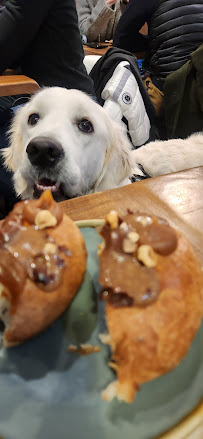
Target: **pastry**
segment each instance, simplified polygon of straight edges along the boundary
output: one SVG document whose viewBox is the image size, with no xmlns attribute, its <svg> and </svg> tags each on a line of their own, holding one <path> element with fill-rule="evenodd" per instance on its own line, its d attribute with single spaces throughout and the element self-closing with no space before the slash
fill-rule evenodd
<svg viewBox="0 0 203 439">
<path fill-rule="evenodd" d="M 8 216 L 0 225 L 0 317 L 6 326 L 3 335 L 3 347 L 10 347 L 21 343 L 42 331 L 55 321 L 60 314 L 65 310 L 75 295 L 83 279 L 86 268 L 86 249 L 84 240 L 78 228 L 68 216 L 63 213 L 60 205 L 54 201 L 50 191 L 44 191 L 39 200 L 28 200 L 17 203 Z"/>
<path fill-rule="evenodd" d="M 102 286 L 101 299 L 106 301 L 106 321 L 108 334 L 101 336 L 101 340 L 111 346 L 112 358 L 110 365 L 115 371 L 118 378 L 103 391 L 102 396 L 105 400 L 110 400 L 115 397 L 126 402 L 132 402 L 141 384 L 154 379 L 168 372 L 177 366 L 186 354 L 201 323 L 203 311 L 202 280 L 201 268 L 190 243 L 180 232 L 174 230 L 166 221 L 154 216 L 129 211 L 122 219 L 116 212 L 112 211 L 107 215 L 105 224 L 100 231 L 103 241 L 100 245 L 98 250 L 100 269 L 99 282 Z"/>
</svg>

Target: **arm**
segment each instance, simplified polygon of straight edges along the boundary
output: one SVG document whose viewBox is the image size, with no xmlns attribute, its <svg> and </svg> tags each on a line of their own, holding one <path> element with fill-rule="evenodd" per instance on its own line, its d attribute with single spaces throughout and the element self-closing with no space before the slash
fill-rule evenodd
<svg viewBox="0 0 203 439">
<path fill-rule="evenodd" d="M 133 52 L 146 50 L 148 46 L 148 38 L 140 34 L 139 32 L 143 25 L 148 22 L 154 11 L 158 0 L 130 0 L 123 13 L 120 19 L 114 35 L 113 46 L 121 48 Z"/>
<path fill-rule="evenodd" d="M 35 37 L 41 24 L 47 15 L 52 4 L 52 0 L 7 0 L 5 7 L 0 10 L 0 74 L 7 68 L 10 67 L 18 61 L 23 53 Z"/>
<path fill-rule="evenodd" d="M 79 26 L 82 32 L 86 36 L 89 41 L 97 41 L 99 34 L 105 31 L 107 24 L 109 20 L 115 13 L 111 6 L 115 3 L 115 0 L 113 2 L 109 0 L 109 6 L 106 0 L 98 0 L 94 7 L 93 0 L 91 0 L 91 4 L 86 0 L 77 0 L 76 4 L 79 22 Z"/>
</svg>

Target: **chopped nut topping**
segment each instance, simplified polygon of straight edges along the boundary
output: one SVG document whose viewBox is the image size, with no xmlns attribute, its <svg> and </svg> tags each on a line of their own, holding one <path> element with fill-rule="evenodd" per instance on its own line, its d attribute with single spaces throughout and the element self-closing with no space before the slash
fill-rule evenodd
<svg viewBox="0 0 203 439">
<path fill-rule="evenodd" d="M 80 344 L 79 346 L 73 345 L 69 345 L 67 349 L 69 353 L 70 352 L 75 352 L 79 354 L 80 355 L 88 355 L 94 353 L 100 352 L 101 350 L 101 348 L 100 347 L 88 344 Z"/>
<path fill-rule="evenodd" d="M 115 381 L 110 383 L 106 388 L 101 394 L 102 399 L 107 400 L 105 401 L 110 401 L 115 397 L 117 396 L 117 388 L 118 382 L 117 380 Z"/>
<path fill-rule="evenodd" d="M 57 250 L 57 246 L 53 243 L 46 243 L 44 247 L 44 253 L 47 254 L 55 254 Z"/>
<path fill-rule="evenodd" d="M 57 220 L 55 216 L 48 210 L 39 210 L 35 217 L 35 221 L 34 219 L 35 224 L 39 229 L 43 229 L 48 227 L 52 227 L 56 226 L 57 222 Z"/>
<path fill-rule="evenodd" d="M 157 255 L 154 251 L 152 247 L 149 245 L 141 245 L 140 247 L 139 245 L 137 252 L 137 256 L 138 260 L 142 262 L 145 266 L 150 267 L 155 267 L 157 264 L 157 259 L 158 259 Z"/>
<path fill-rule="evenodd" d="M 108 366 L 114 370 L 117 371 L 118 370 L 118 366 L 115 362 L 111 361 L 112 362 L 108 362 Z"/>
<path fill-rule="evenodd" d="M 134 231 L 130 231 L 132 232 L 129 232 L 127 236 L 131 241 L 135 243 L 138 242 L 140 237 L 138 233 Z"/>
<path fill-rule="evenodd" d="M 110 336 L 109 334 L 101 333 L 98 337 L 100 341 L 104 344 L 110 344 Z"/>
<path fill-rule="evenodd" d="M 105 247 L 105 241 L 104 240 L 100 243 L 99 243 L 97 247 L 98 247 L 98 250 L 97 253 L 99 257 L 102 253 Z"/>
<path fill-rule="evenodd" d="M 137 216 L 137 221 L 141 223 L 143 225 L 141 226 L 146 226 L 152 223 L 152 218 L 150 216 L 144 215 L 139 215 L 141 216 Z"/>
<path fill-rule="evenodd" d="M 120 224 L 120 228 L 124 230 L 125 231 L 129 230 L 128 229 L 128 224 L 124 221 Z"/>
<path fill-rule="evenodd" d="M 113 210 L 112 210 L 106 215 L 105 220 L 106 218 L 106 222 L 108 222 L 110 226 L 111 230 L 113 230 L 117 228 L 119 223 L 119 217 L 117 211 Z"/>
<path fill-rule="evenodd" d="M 125 254 L 126 253 L 134 253 L 137 247 L 137 245 L 135 241 L 134 243 L 131 239 L 125 238 L 124 237 L 122 244 L 122 248 Z"/>
<path fill-rule="evenodd" d="M 68 352 L 77 352 L 78 348 L 76 345 L 70 344 L 67 349 Z"/>
</svg>

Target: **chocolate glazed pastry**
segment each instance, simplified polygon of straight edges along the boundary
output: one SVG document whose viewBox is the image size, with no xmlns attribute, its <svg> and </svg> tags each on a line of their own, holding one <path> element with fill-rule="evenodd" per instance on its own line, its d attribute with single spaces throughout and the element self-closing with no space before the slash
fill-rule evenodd
<svg viewBox="0 0 203 439">
<path fill-rule="evenodd" d="M 21 343 L 45 329 L 64 311 L 75 295 L 83 279 L 86 268 L 86 249 L 82 235 L 71 219 L 62 212 L 60 205 L 54 201 L 50 191 L 45 191 L 38 200 L 28 200 L 19 202 L 5 220 L 1 221 L 0 230 L 0 317 L 5 325 L 3 340 L 4 347 L 9 347 Z"/>
<path fill-rule="evenodd" d="M 163 375 L 178 365 L 187 352 L 200 325 L 203 313 L 202 274 L 200 265 L 197 260 L 190 243 L 178 232 L 172 229 L 166 221 L 154 216 L 137 213 L 128 212 L 124 218 L 119 218 L 117 212 L 112 211 L 107 215 L 105 226 L 99 231 L 104 241 L 99 245 L 100 273 L 99 281 L 103 288 L 100 299 L 106 300 L 106 316 L 108 335 L 101 334 L 101 340 L 111 346 L 112 354 L 112 361 L 110 365 L 115 371 L 117 375 L 117 380 L 110 384 L 102 393 L 103 400 L 110 400 L 115 397 L 126 402 L 132 402 L 141 384 Z"/>
</svg>

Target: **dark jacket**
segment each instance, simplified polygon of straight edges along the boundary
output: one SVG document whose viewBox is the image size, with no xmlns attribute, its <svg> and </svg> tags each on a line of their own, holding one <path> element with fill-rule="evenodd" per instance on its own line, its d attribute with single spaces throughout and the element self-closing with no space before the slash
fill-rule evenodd
<svg viewBox="0 0 203 439">
<path fill-rule="evenodd" d="M 150 22 L 149 28 L 150 42 L 150 59 L 149 66 L 154 75 L 164 80 L 168 74 L 178 69 L 188 61 L 190 53 L 196 50 L 203 42 L 203 0 L 159 0 L 159 4 L 156 9 Z"/>
<path fill-rule="evenodd" d="M 146 45 L 149 55 L 148 60 L 145 64 L 149 71 L 157 77 L 164 80 L 168 74 L 180 68 L 189 58 L 190 53 L 194 51 L 203 41 L 203 0 L 130 0 L 118 24 L 114 38 L 114 46 L 123 48 L 133 52 L 144 49 L 143 42 L 147 40 L 138 33 L 145 21 L 148 23 L 149 31 L 149 41 Z"/>
<path fill-rule="evenodd" d="M 164 86 L 165 104 L 165 115 L 167 134 L 169 138 L 184 138 L 195 132 L 203 131 L 203 43 L 197 50 L 190 55 L 190 60 L 186 63 L 181 68 L 167 76 Z"/>
<path fill-rule="evenodd" d="M 7 68 L 20 67 L 23 74 L 29 76 L 37 81 L 42 86 L 63 86 L 67 88 L 75 88 L 80 89 L 88 93 L 93 94 L 93 85 L 91 80 L 87 74 L 83 62 L 84 54 L 78 27 L 78 23 L 74 0 L 7 0 L 6 5 L 0 9 L 0 74 Z"/>
<path fill-rule="evenodd" d="M 148 37 L 141 35 L 139 32 L 145 22 L 149 23 L 158 3 L 158 0 L 130 0 L 125 9 L 120 19 L 115 32 L 113 40 L 113 46 L 132 52 L 143 51 L 149 49 L 149 41 Z"/>
</svg>

